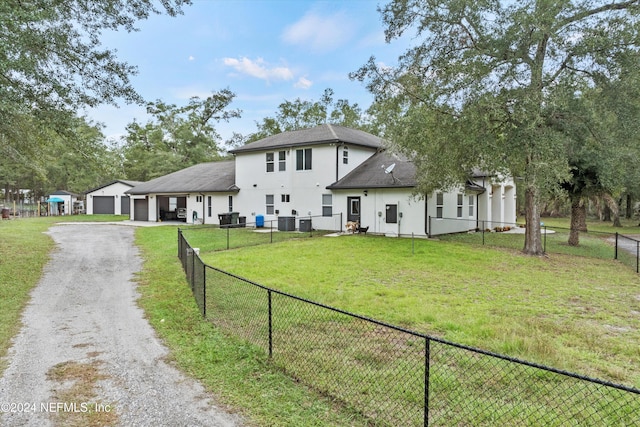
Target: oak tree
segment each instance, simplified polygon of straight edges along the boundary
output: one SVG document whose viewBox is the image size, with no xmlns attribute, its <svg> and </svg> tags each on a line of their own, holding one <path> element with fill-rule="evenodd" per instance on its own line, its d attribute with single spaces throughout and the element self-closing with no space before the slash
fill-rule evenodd
<svg viewBox="0 0 640 427">
<path fill-rule="evenodd" d="M 524 252 L 533 255 L 543 254 L 540 221 L 540 196 L 568 178 L 570 169 L 566 147 L 570 138 L 561 125 L 570 106 L 569 100 L 582 88 L 595 86 L 597 77 L 616 78 L 621 72 L 620 61 L 612 60 L 636 51 L 640 45 L 639 34 L 637 30 L 640 1 L 571 1 L 525 0 L 517 2 L 448 0 L 395 0 L 380 8 L 388 43 L 410 32 L 415 36 L 416 43 L 402 55 L 394 67 L 377 63 L 374 56 L 351 77 L 363 81 L 377 100 L 402 115 L 388 124 L 386 136 L 413 157 L 421 173 L 419 177 L 423 190 L 463 183 L 470 170 L 476 168 L 507 173 L 520 180 L 525 194 L 525 218 L 527 223 Z"/>
</svg>

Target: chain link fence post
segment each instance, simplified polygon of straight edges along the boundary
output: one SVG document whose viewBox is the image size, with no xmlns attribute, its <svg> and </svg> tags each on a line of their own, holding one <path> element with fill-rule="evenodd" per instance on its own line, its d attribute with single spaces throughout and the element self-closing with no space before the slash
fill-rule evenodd
<svg viewBox="0 0 640 427">
<path fill-rule="evenodd" d="M 429 395 L 430 373 L 430 339 L 427 337 L 425 337 L 425 367 L 424 390 L 424 419 L 423 426 L 428 427 L 429 423 Z"/>
</svg>

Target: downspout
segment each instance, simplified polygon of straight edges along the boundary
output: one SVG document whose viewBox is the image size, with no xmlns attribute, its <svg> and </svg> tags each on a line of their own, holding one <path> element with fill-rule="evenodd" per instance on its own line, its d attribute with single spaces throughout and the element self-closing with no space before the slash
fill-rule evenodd
<svg viewBox="0 0 640 427">
<path fill-rule="evenodd" d="M 341 145 L 344 145 L 342 144 L 337 144 L 336 147 L 335 167 L 335 181 L 333 182 L 337 182 L 339 179 L 339 150 Z"/>
<path fill-rule="evenodd" d="M 428 225 L 429 225 L 428 204 L 428 196 L 429 195 L 425 194 L 425 235 L 426 233 L 427 237 L 430 237 L 430 231 Z"/>
<path fill-rule="evenodd" d="M 202 194 L 202 223 L 203 225 L 206 223 L 205 214 L 206 213 L 205 210 L 206 197 L 204 193 L 200 193 L 201 196 Z"/>
<path fill-rule="evenodd" d="M 479 224 L 479 193 L 476 197 L 476 215 L 477 227 Z M 486 187 L 485 177 L 483 175 L 482 182 L 482 186 L 485 191 L 484 190 L 485 194 L 487 190 Z M 486 227 L 484 221 L 486 220 L 483 220 L 483 225 L 482 229 L 483 233 Z M 488 199 L 487 202 L 488 204 Z"/>
<path fill-rule="evenodd" d="M 476 213 L 475 211 L 476 217 L 476 229 L 479 229 L 479 197 L 480 193 L 477 193 L 476 196 Z M 485 190 L 486 192 L 486 189 Z"/>
<path fill-rule="evenodd" d="M 402 216 L 402 212 L 400 210 L 400 204 L 398 200 L 397 204 L 398 208 L 398 214 L 397 212 L 398 218 L 398 226 L 397 237 L 400 237 L 401 229 Z"/>
</svg>

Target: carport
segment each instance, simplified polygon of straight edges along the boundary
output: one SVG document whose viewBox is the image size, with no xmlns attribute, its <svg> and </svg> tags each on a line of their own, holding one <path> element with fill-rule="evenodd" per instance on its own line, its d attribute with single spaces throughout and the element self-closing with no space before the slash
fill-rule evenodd
<svg viewBox="0 0 640 427">
<path fill-rule="evenodd" d="M 179 195 L 157 195 L 157 212 L 158 218 L 162 221 L 184 219 L 186 218 L 179 218 L 178 211 L 180 209 L 186 209 L 187 205 L 187 195 L 183 194 Z"/>
</svg>

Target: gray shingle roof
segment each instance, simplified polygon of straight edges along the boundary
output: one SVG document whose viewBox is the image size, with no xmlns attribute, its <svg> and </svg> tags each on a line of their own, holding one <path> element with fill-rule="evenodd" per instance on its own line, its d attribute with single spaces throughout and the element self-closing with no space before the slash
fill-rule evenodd
<svg viewBox="0 0 640 427">
<path fill-rule="evenodd" d="M 366 132 L 341 126 L 328 124 L 324 124 L 312 128 L 286 132 L 270 136 L 230 151 L 234 154 L 253 151 L 258 151 L 299 146 L 303 146 L 342 142 L 350 144 L 373 148 L 379 148 L 383 146 L 383 139 Z"/>
<path fill-rule="evenodd" d="M 136 186 L 125 193 L 134 195 L 157 193 L 220 192 L 237 192 L 238 189 L 235 184 L 235 161 L 224 161 L 204 163 L 192 166 L 167 175 L 162 176 Z"/>
<path fill-rule="evenodd" d="M 403 188 L 412 188 L 417 185 L 416 174 L 416 167 L 412 161 L 403 156 L 392 153 L 385 150 L 381 150 L 372 156 L 340 180 L 325 188 L 335 190 L 358 189 Z M 485 191 L 485 188 L 470 181 L 465 182 L 465 189 L 470 192 L 476 192 L 481 193 Z M 387 173 L 388 168 L 392 166 L 392 170 Z"/>
<path fill-rule="evenodd" d="M 380 151 L 372 156 L 340 180 L 327 187 L 329 189 L 356 189 L 379 188 L 408 188 L 416 186 L 416 169 L 414 163 L 404 157 L 393 154 L 385 150 L 386 151 Z M 390 173 L 385 172 L 391 165 L 395 165 Z"/>
</svg>

